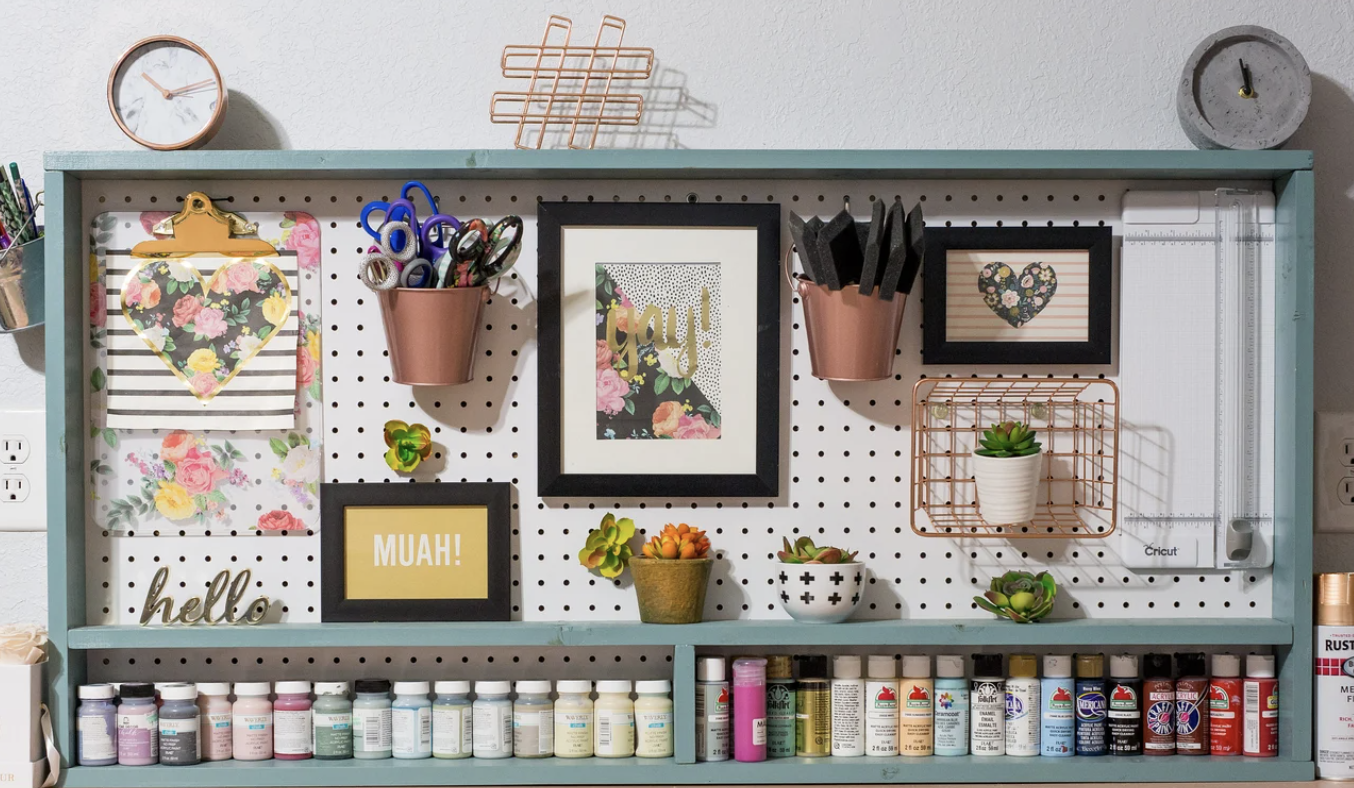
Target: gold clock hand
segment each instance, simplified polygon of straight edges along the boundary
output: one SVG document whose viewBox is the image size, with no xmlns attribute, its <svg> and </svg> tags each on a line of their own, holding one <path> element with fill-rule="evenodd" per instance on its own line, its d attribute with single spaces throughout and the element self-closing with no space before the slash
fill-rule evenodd
<svg viewBox="0 0 1354 788">
<path fill-rule="evenodd" d="M 194 89 L 204 87 L 204 86 L 214 84 L 214 80 L 210 79 L 207 79 L 168 91 L 169 96 L 178 95 Z"/>
<path fill-rule="evenodd" d="M 167 99 L 171 98 L 171 93 L 158 84 L 154 79 L 144 72 L 140 75 L 157 90 L 160 92 L 163 98 Z"/>
</svg>

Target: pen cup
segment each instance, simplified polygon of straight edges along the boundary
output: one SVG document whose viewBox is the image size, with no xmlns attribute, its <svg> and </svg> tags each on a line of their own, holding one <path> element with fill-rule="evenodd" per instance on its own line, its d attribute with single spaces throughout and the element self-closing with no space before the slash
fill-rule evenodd
<svg viewBox="0 0 1354 788">
<path fill-rule="evenodd" d="M 421 386 L 448 386 L 466 383 L 473 379 L 473 367 L 483 308 L 490 296 L 489 286 L 427 289 L 417 288 L 396 288 L 379 292 L 379 300 L 388 346 L 393 380 L 401 384 Z"/>
<path fill-rule="evenodd" d="M 0 251 L 0 333 L 10 333 L 41 325 L 44 320 L 45 254 L 45 236 L 21 245 L 14 245 Z"/>
<path fill-rule="evenodd" d="M 813 376 L 820 379 L 842 381 L 868 381 L 885 379 L 890 377 L 907 295 L 899 291 L 889 302 L 874 295 L 862 295 L 854 284 L 836 292 L 796 274 L 792 285 L 802 301 Z"/>
</svg>

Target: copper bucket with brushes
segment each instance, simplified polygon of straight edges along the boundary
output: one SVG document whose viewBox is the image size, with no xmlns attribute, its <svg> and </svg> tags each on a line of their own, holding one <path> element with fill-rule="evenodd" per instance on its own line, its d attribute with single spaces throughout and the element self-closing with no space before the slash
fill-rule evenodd
<svg viewBox="0 0 1354 788">
<path fill-rule="evenodd" d="M 398 383 L 419 386 L 448 386 L 466 383 L 473 379 L 473 367 L 484 304 L 490 299 L 488 284 L 476 287 L 428 288 L 395 288 L 379 292 L 379 302 L 387 340 L 393 380 Z"/>
</svg>

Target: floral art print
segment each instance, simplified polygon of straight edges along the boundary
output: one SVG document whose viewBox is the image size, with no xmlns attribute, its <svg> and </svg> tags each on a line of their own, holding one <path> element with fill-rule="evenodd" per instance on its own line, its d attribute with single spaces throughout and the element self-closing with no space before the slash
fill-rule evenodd
<svg viewBox="0 0 1354 788">
<path fill-rule="evenodd" d="M 1028 265 L 1018 274 L 1009 266 L 1003 263 L 996 263 L 984 266 L 978 277 L 978 289 L 989 309 L 1013 327 L 1018 329 L 1027 324 L 1045 308 L 1056 293 L 1058 282 L 1054 268 L 1047 263 L 1035 262 Z"/>
</svg>

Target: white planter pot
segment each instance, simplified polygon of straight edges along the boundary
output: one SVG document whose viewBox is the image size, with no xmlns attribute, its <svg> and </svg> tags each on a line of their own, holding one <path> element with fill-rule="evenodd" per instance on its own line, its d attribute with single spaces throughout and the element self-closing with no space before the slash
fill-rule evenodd
<svg viewBox="0 0 1354 788">
<path fill-rule="evenodd" d="M 862 604 L 867 571 L 863 562 L 842 564 L 791 564 L 777 563 L 778 596 L 784 611 L 799 623 L 840 623 L 850 618 Z"/>
<path fill-rule="evenodd" d="M 1039 483 L 1043 466 L 1043 453 L 1018 457 L 990 457 L 976 454 L 972 456 L 977 492 L 979 514 L 987 524 L 997 526 L 1029 523 L 1035 515 Z"/>
</svg>

